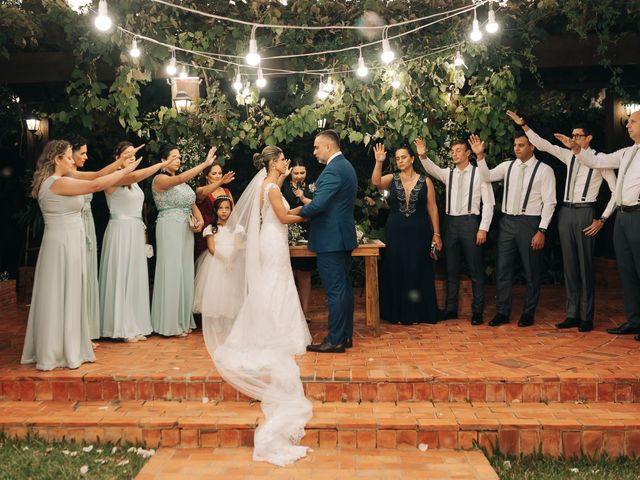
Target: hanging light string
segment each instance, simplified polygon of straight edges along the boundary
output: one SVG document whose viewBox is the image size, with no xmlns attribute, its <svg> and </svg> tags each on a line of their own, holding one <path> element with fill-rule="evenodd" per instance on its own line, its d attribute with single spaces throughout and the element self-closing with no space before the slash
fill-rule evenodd
<svg viewBox="0 0 640 480">
<path fill-rule="evenodd" d="M 270 59 L 284 59 L 342 53 L 352 50 L 360 50 L 364 48 L 380 44 L 391 39 L 396 39 L 413 33 L 453 17 L 461 15 L 475 9 L 475 6 L 468 6 L 461 9 L 460 8 L 455 11 L 445 12 L 447 17 L 439 19 L 393 36 L 388 36 L 385 31 L 391 26 L 387 25 L 382 27 L 385 34 L 383 39 L 378 40 L 359 45 L 346 47 L 340 49 L 328 50 L 320 52 L 314 52 L 299 54 L 282 55 L 262 58 L 265 60 Z M 119 26 L 116 26 L 117 29 L 130 35 L 168 48 L 203 57 L 213 61 L 217 61 L 238 67 L 243 67 L 246 65 L 236 62 L 224 59 L 221 57 L 243 59 L 243 55 L 233 55 L 214 53 L 188 49 L 166 43 L 144 35 L 139 34 Z M 263 71 L 268 71 L 284 73 L 310 73 L 314 71 L 302 70 L 293 70 L 275 69 L 263 67 Z"/>
<path fill-rule="evenodd" d="M 374 25 L 365 27 L 353 25 L 310 26 L 302 25 L 272 24 L 266 24 L 242 20 L 223 16 L 201 11 L 196 9 L 172 3 L 165 0 L 151 0 L 152 2 L 160 4 L 217 20 L 240 24 L 253 27 L 277 29 L 323 30 L 330 29 L 355 30 L 382 30 L 386 28 L 402 26 L 408 24 L 421 22 L 435 17 L 448 15 L 462 9 L 466 11 L 485 4 L 494 0 L 474 0 L 474 6 L 459 7 L 446 12 L 441 12 L 433 14 L 420 18 L 407 20 L 389 25 Z"/>
</svg>

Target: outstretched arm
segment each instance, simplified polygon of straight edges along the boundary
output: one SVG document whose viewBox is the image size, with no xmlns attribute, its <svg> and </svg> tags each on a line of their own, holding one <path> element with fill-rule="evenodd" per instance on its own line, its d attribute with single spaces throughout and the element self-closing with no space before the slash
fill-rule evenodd
<svg viewBox="0 0 640 480">
<path fill-rule="evenodd" d="M 285 208 L 282 195 L 280 191 L 275 188 L 271 188 L 268 193 L 268 198 L 275 213 L 279 221 L 283 224 L 290 224 L 299 223 L 305 220 L 301 217 L 302 216 L 289 214 Z"/>
<path fill-rule="evenodd" d="M 427 155 L 426 145 L 422 139 L 416 139 L 414 142 L 419 159 L 422 165 L 425 169 L 427 173 L 435 178 L 446 184 L 447 178 L 448 169 L 440 167 L 433 162 Z"/>
</svg>

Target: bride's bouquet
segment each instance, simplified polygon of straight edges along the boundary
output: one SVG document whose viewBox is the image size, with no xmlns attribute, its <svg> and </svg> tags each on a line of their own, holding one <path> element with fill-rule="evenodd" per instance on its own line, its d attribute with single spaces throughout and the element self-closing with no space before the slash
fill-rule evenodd
<svg viewBox="0 0 640 480">
<path fill-rule="evenodd" d="M 299 245 L 306 243 L 306 239 L 304 237 L 304 228 L 299 224 L 290 224 L 288 227 L 288 242 L 290 246 L 294 246 Z"/>
</svg>

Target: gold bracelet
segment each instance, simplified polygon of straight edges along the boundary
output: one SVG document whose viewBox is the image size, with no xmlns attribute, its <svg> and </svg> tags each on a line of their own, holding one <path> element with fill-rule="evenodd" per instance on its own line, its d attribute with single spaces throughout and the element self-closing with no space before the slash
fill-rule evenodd
<svg viewBox="0 0 640 480">
<path fill-rule="evenodd" d="M 440 237 L 441 236 L 440 233 L 433 232 L 435 233 L 432 235 Z"/>
</svg>

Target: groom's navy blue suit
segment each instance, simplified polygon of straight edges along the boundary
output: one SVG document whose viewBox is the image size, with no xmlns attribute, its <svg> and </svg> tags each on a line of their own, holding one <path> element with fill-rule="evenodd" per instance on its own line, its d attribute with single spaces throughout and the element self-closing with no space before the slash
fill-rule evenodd
<svg viewBox="0 0 640 480">
<path fill-rule="evenodd" d="M 357 188 L 357 176 L 351 163 L 341 153 L 331 159 L 316 181 L 316 189 L 312 202 L 301 209 L 300 216 L 311 218 L 308 249 L 317 254 L 317 266 L 323 286 L 328 298 L 329 313 L 327 341 L 335 346 L 352 337 L 353 329 L 354 299 L 350 273 L 352 251 L 357 245 L 355 228 L 354 211 Z"/>
</svg>

